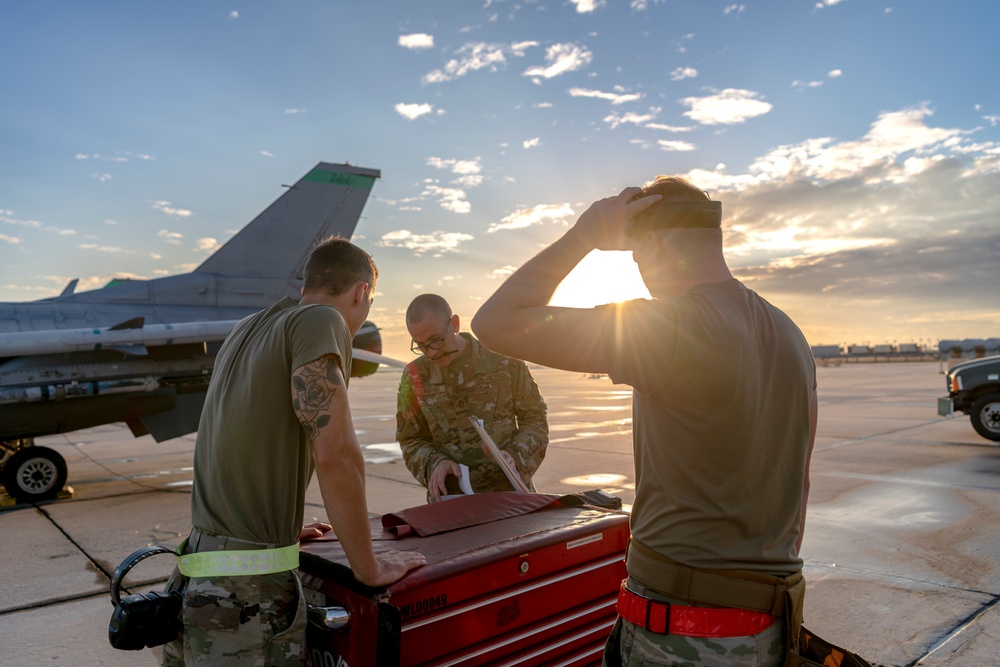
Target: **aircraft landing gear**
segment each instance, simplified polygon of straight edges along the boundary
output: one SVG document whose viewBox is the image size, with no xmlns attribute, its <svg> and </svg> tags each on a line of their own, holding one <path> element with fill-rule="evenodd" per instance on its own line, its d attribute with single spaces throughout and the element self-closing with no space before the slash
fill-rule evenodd
<svg viewBox="0 0 1000 667">
<path fill-rule="evenodd" d="M 2 480 L 7 493 L 21 502 L 28 502 L 55 497 L 62 491 L 67 479 L 67 466 L 64 458 L 53 449 L 41 446 L 34 446 L 30 440 L 1 443 L 3 448 L 13 452 L 2 465 Z"/>
</svg>

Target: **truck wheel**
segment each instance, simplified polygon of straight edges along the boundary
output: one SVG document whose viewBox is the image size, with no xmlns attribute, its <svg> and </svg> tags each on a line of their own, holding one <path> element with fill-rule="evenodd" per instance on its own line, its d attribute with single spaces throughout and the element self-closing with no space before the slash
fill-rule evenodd
<svg viewBox="0 0 1000 667">
<path fill-rule="evenodd" d="M 32 446 L 17 451 L 5 464 L 2 472 L 4 485 L 8 493 L 20 501 L 27 502 L 54 497 L 63 489 L 67 479 L 67 466 L 63 457 L 53 449 L 40 446 Z"/>
<path fill-rule="evenodd" d="M 982 437 L 995 441 L 1000 441 L 1000 393 L 990 393 L 980 397 L 974 402 L 970 416 L 973 427 Z"/>
</svg>

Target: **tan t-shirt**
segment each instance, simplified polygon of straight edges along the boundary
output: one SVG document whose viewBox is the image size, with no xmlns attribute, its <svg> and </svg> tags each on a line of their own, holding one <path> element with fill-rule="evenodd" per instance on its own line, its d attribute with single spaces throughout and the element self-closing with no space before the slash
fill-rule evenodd
<svg viewBox="0 0 1000 667">
<path fill-rule="evenodd" d="M 609 321 L 605 333 L 611 343 L 613 381 L 633 386 L 633 430 L 637 491 L 630 521 L 634 538 L 657 552 L 686 565 L 705 568 L 743 569 L 783 576 L 802 570 L 794 544 L 798 535 L 809 434 L 809 397 L 816 384 L 812 352 L 797 326 L 784 313 L 735 280 L 700 285 L 678 298 L 634 301 L 606 307 Z M 655 588 L 655 561 L 629 554 L 629 574 Z"/>
<path fill-rule="evenodd" d="M 227 338 L 217 357 L 198 431 L 194 459 L 194 483 L 192 499 L 192 524 L 204 531 L 251 541 L 287 545 L 298 541 L 303 517 L 304 495 L 314 470 L 309 442 L 292 408 L 291 375 L 294 370 L 329 353 L 338 356 L 345 381 L 349 381 L 352 356 L 352 337 L 344 319 L 334 307 L 326 305 L 301 306 L 288 298 L 239 322 Z"/>
</svg>

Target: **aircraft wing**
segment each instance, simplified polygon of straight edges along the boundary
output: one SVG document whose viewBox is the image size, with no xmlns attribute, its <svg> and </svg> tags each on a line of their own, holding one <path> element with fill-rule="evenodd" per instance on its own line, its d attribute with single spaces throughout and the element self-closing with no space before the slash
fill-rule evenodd
<svg viewBox="0 0 1000 667">
<path fill-rule="evenodd" d="M 353 358 L 357 361 L 361 361 L 399 368 L 405 368 L 406 362 L 367 350 L 355 347 L 353 350 Z"/>
<path fill-rule="evenodd" d="M 151 434 L 158 442 L 196 431 L 217 350 L 238 320 L 139 326 L 131 328 L 83 329 L 0 333 L 0 441 L 39 437 L 119 421 L 125 422 L 136 436 Z M 404 364 L 381 354 L 381 337 L 375 324 L 367 321 L 354 338 L 352 377 L 370 375 L 382 364 L 400 367 Z"/>
</svg>

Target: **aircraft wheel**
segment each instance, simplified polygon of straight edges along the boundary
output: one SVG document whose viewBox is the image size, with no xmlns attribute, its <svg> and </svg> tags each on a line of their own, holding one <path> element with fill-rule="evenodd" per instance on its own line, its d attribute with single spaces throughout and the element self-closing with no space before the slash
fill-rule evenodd
<svg viewBox="0 0 1000 667">
<path fill-rule="evenodd" d="M 982 437 L 995 441 L 1000 441 L 1000 393 L 990 393 L 980 397 L 974 402 L 970 416 L 974 428 Z"/>
<path fill-rule="evenodd" d="M 67 466 L 64 458 L 55 450 L 40 446 L 32 446 L 17 451 L 5 464 L 3 470 L 3 483 L 8 493 L 21 501 L 27 502 L 54 497 L 63 489 L 67 479 Z"/>
</svg>

